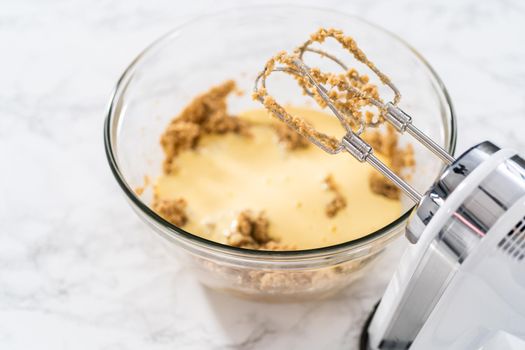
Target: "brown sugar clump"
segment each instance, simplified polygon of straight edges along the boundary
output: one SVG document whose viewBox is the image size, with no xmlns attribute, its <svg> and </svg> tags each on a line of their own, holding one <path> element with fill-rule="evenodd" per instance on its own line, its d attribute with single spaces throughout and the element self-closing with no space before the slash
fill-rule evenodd
<svg viewBox="0 0 525 350">
<path fill-rule="evenodd" d="M 334 198 L 326 205 L 325 210 L 326 215 L 331 218 L 336 216 L 339 211 L 343 209 L 347 206 L 347 202 L 345 198 L 342 194 L 333 177 L 330 173 L 324 180 L 328 190 L 334 194 Z"/>
<path fill-rule="evenodd" d="M 269 222 L 263 212 L 256 216 L 249 210 L 243 210 L 237 217 L 233 224 L 233 228 L 228 240 L 228 244 L 233 246 L 251 249 L 258 249 L 261 245 L 266 243 L 271 240 L 268 233 L 269 226 Z"/>
<path fill-rule="evenodd" d="M 326 206 L 325 211 L 326 215 L 331 218 L 336 216 L 339 211 L 346 207 L 347 204 L 345 198 L 339 195 L 336 195 Z"/>
<path fill-rule="evenodd" d="M 236 88 L 236 83 L 232 80 L 228 80 L 221 84 L 212 88 L 207 92 L 196 97 L 190 104 L 185 107 L 181 113 L 172 120 L 162 135 L 160 142 L 165 154 L 165 158 L 163 166 L 164 173 L 169 174 L 174 170 L 174 160 L 181 151 L 197 147 L 201 136 L 207 134 L 222 134 L 230 132 L 236 133 L 244 135 L 249 135 L 247 123 L 239 118 L 228 113 L 226 99 Z"/>
<path fill-rule="evenodd" d="M 237 217 L 233 224 L 232 232 L 227 239 L 227 243 L 232 246 L 249 249 L 270 250 L 293 250 L 294 247 L 283 245 L 270 237 L 269 232 L 269 221 L 263 212 L 255 216 L 250 210 L 243 210 Z"/>
<path fill-rule="evenodd" d="M 182 227 L 187 223 L 188 219 L 187 215 L 185 210 L 187 206 L 187 202 L 181 198 L 173 200 L 169 200 L 161 199 L 155 196 L 152 205 L 152 209 L 162 217 L 169 222 L 177 226 Z"/>
<path fill-rule="evenodd" d="M 375 193 L 386 197 L 390 199 L 394 199 L 396 200 L 400 198 L 400 191 L 398 187 L 388 179 L 381 174 L 377 172 L 372 172 L 369 177 L 369 185 L 371 190 Z"/>
<path fill-rule="evenodd" d="M 415 166 L 415 162 L 413 146 L 408 143 L 404 149 L 397 148 L 391 156 L 391 168 L 397 173 L 401 173 L 401 171 L 408 168 L 412 168 Z"/>
<path fill-rule="evenodd" d="M 216 112 L 227 111 L 226 97 L 235 90 L 237 84 L 232 80 L 228 80 L 220 84 L 211 88 L 206 92 L 198 96 L 191 101 L 176 118 L 187 122 L 191 122 L 200 125 L 204 124 L 211 115 Z"/>
<path fill-rule="evenodd" d="M 412 170 L 415 165 L 414 150 L 412 144 L 407 144 L 403 149 L 399 145 L 399 136 L 392 125 L 387 125 L 385 132 L 375 131 L 368 132 L 363 135 L 364 140 L 369 143 L 376 152 L 388 158 L 390 162 L 390 167 L 393 172 L 405 179 L 409 178 L 410 174 L 406 174 L 406 170 Z M 382 175 L 374 171 L 370 174 L 369 183 L 371 190 L 375 193 L 391 199 L 400 199 L 400 191 L 392 182 Z"/>
<path fill-rule="evenodd" d="M 210 114 L 201 127 L 202 131 L 207 134 L 223 134 L 231 132 L 235 133 L 240 134 L 248 135 L 247 128 L 247 124 L 242 120 L 237 117 L 231 116 L 225 113 L 227 112 L 221 110 Z"/>
<path fill-rule="evenodd" d="M 287 125 L 283 123 L 275 123 L 273 126 L 276 132 L 278 138 L 280 142 L 284 144 L 287 150 L 293 150 L 307 148 L 309 145 L 309 141 L 304 137 L 291 128 Z"/>
<path fill-rule="evenodd" d="M 394 127 L 388 124 L 385 132 L 381 132 L 378 130 L 368 132 L 363 135 L 363 139 L 370 144 L 374 151 L 379 153 L 387 157 L 393 157 L 397 151 L 398 141 L 398 134 L 395 130 Z"/>
<path fill-rule="evenodd" d="M 172 173 L 174 166 L 173 162 L 176 156 L 183 150 L 193 148 L 196 146 L 201 133 L 199 125 L 189 122 L 179 121 L 177 122 L 172 122 L 166 129 L 161 138 L 161 145 L 163 148 L 165 155 L 165 159 L 163 165 L 163 171 L 167 174 Z"/>
</svg>

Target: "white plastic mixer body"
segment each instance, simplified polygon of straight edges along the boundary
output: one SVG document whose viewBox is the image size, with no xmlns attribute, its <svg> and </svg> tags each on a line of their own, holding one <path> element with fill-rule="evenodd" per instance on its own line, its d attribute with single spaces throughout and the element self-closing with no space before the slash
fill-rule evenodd
<svg viewBox="0 0 525 350">
<path fill-rule="evenodd" d="M 367 332 L 368 349 L 525 349 L 525 161 L 510 150 L 501 150 L 488 141 L 469 150 L 446 169 L 441 177 L 422 199 L 409 221 L 406 237 L 414 244 L 409 245 L 374 315 Z"/>
</svg>

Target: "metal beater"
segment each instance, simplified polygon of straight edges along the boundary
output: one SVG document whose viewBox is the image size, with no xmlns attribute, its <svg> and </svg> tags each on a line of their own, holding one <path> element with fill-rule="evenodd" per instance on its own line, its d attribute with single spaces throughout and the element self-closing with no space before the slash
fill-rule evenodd
<svg viewBox="0 0 525 350">
<path fill-rule="evenodd" d="M 412 200 L 417 203 L 421 200 L 422 195 L 399 176 L 390 169 L 378 158 L 374 155 L 372 147 L 360 137 L 366 126 L 363 122 L 357 131 L 352 130 L 352 126 L 348 123 L 348 119 L 344 112 L 337 108 L 326 87 L 321 84 L 312 76 L 311 69 L 303 62 L 303 56 L 305 52 L 317 54 L 334 62 L 344 71 L 348 71 L 348 67 L 336 57 L 325 51 L 311 47 L 313 40 L 308 40 L 295 51 L 294 57 L 290 60 L 292 67 L 286 66 L 266 67 L 256 78 L 254 89 L 254 93 L 262 104 L 265 98 L 260 95 L 261 88 L 266 89 L 266 78 L 273 72 L 283 72 L 306 78 L 311 85 L 315 88 L 318 94 L 337 118 L 347 133 L 339 142 L 336 147 L 328 147 L 323 143 L 307 134 L 303 134 L 309 141 L 328 153 L 333 154 L 339 153 L 345 150 L 361 162 L 367 162 L 395 184 Z M 454 163 L 454 158 L 435 142 L 414 125 L 410 116 L 397 106 L 400 96 L 399 90 L 388 78 L 372 64 L 367 59 L 365 63 L 370 68 L 372 72 L 392 90 L 395 96 L 394 101 L 385 103 L 348 84 L 347 88 L 352 94 L 368 101 L 382 111 L 386 121 L 390 123 L 400 133 L 407 132 L 448 165 Z M 283 115 L 283 107 L 270 111 L 282 121 L 287 122 Z M 304 89 L 306 94 L 313 96 L 314 92 Z M 293 128 L 297 130 L 296 126 L 288 124 Z"/>
</svg>

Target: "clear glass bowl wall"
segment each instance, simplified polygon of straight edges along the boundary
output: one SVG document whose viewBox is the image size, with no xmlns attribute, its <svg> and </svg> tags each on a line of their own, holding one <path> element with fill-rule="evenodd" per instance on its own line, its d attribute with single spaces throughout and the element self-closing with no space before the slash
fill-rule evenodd
<svg viewBox="0 0 525 350">
<path fill-rule="evenodd" d="M 363 267 L 374 261 L 393 239 L 403 233 L 405 221 L 413 204 L 406 199 L 402 200 L 404 212 L 397 220 L 363 238 L 335 246 L 305 251 L 285 252 L 259 252 L 229 247 L 197 237 L 165 221 L 150 209 L 151 191 L 147 191 L 140 197 L 132 190 L 143 184 L 144 175 L 154 178 L 160 174 L 163 155 L 159 143 L 159 137 L 166 125 L 194 96 L 227 79 L 234 79 L 246 93 L 244 97 L 234 99 L 230 107 L 233 112 L 259 107 L 250 97 L 254 79 L 268 58 L 280 50 L 293 48 L 319 27 L 335 27 L 354 37 L 365 52 L 396 83 L 403 95 L 400 106 L 412 115 L 417 126 L 450 151 L 454 151 L 456 134 L 453 111 L 444 86 L 430 67 L 419 54 L 398 38 L 382 29 L 353 16 L 325 10 L 288 6 L 275 6 L 238 9 L 199 18 L 172 31 L 152 44 L 136 58 L 120 78 L 110 105 L 105 126 L 106 151 L 110 166 L 121 188 L 135 211 L 154 231 L 163 237 L 170 251 L 179 254 L 203 284 L 209 287 L 260 300 L 281 301 L 320 298 L 334 293 L 363 276 Z M 416 188 L 423 192 L 437 177 L 443 164 L 413 141 L 415 147 L 417 164 L 415 175 L 411 181 Z M 297 105 L 312 104 L 298 89 L 291 89 L 285 77 L 275 77 L 271 83 L 272 93 L 280 101 Z M 400 140 L 405 143 L 411 139 L 404 135 Z"/>
</svg>

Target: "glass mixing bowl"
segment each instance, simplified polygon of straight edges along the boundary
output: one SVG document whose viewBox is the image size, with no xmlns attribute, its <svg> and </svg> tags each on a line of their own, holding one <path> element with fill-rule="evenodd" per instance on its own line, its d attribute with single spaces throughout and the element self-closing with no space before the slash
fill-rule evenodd
<svg viewBox="0 0 525 350">
<path fill-rule="evenodd" d="M 400 106 L 414 118 L 414 123 L 452 154 L 455 147 L 456 133 L 453 110 L 447 93 L 441 81 L 429 65 L 417 52 L 396 36 L 376 26 L 356 17 L 332 11 L 291 6 L 264 6 L 230 10 L 196 19 L 173 30 L 146 48 L 128 67 L 119 80 L 112 98 L 104 128 L 106 153 L 112 172 L 136 213 L 156 232 L 166 239 L 167 246 L 191 267 L 204 285 L 254 299 L 276 301 L 310 299 L 332 294 L 363 276 L 363 267 L 371 263 L 397 237 L 404 231 L 405 222 L 414 204 L 402 198 L 404 212 L 398 219 L 362 238 L 333 246 L 310 250 L 277 252 L 248 250 L 228 246 L 204 239 L 169 223 L 150 209 L 151 191 L 145 191 L 140 197 L 132 190 L 142 185 L 145 174 L 153 179 L 160 174 L 163 155 L 158 139 L 167 124 L 194 96 L 227 79 L 234 79 L 247 94 L 229 106 L 233 112 L 260 106 L 249 97 L 255 78 L 267 59 L 280 50 L 293 48 L 320 27 L 335 27 L 354 37 L 373 62 L 391 77 L 403 94 Z M 442 167 L 441 163 L 414 141 L 417 166 L 411 183 L 422 192 L 436 179 Z M 297 106 L 308 103 L 298 89 L 291 91 L 278 88 L 271 93 Z M 406 142 L 408 136 L 402 136 L 401 141 Z"/>
</svg>

